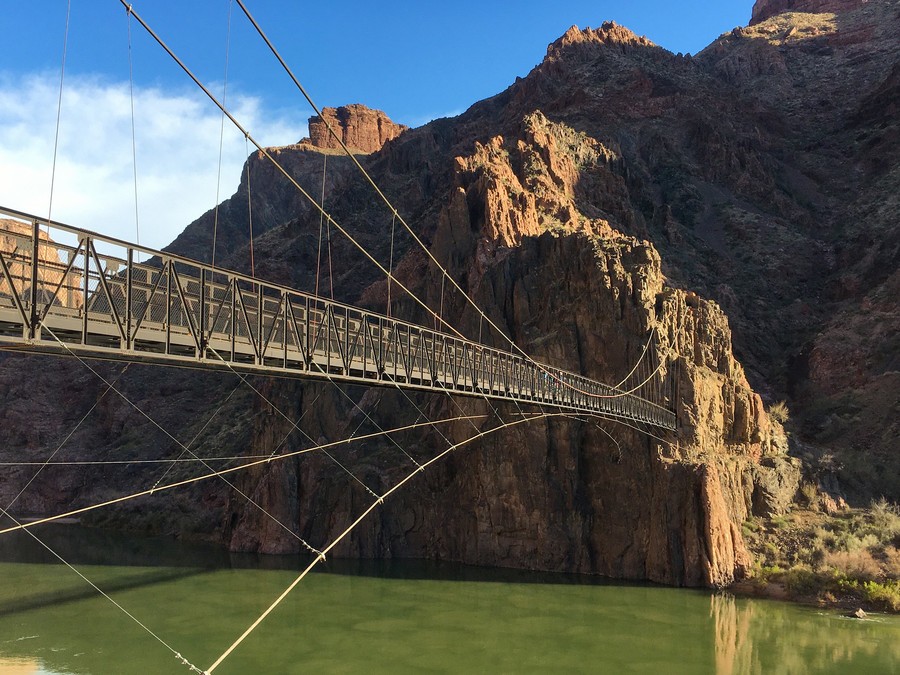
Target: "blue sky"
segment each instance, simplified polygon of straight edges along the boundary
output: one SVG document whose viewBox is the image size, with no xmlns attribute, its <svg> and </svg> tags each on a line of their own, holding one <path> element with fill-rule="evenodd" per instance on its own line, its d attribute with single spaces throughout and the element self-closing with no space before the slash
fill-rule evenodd
<svg viewBox="0 0 900 675">
<path fill-rule="evenodd" d="M 339 3 L 245 0 L 247 4 L 319 106 L 359 102 L 385 111 L 394 120 L 416 127 L 436 117 L 458 114 L 476 101 L 498 93 L 541 61 L 547 45 L 572 25 L 597 27 L 604 20 L 616 20 L 673 52 L 697 52 L 722 33 L 749 22 L 751 0 L 590 2 L 500 2 L 460 0 L 447 3 L 409 2 L 380 3 L 345 0 Z M 220 116 L 135 21 L 131 22 L 137 153 L 132 154 L 127 15 L 119 0 L 72 0 L 53 213 L 55 219 L 124 237 L 134 229 L 134 159 L 138 168 L 139 206 L 143 242 L 158 247 L 167 243 L 191 220 L 234 191 L 246 152 L 244 138 L 226 131 L 221 183 L 217 180 Z M 45 215 L 49 206 L 49 186 L 66 10 L 66 0 L 3 1 L 4 52 L 0 64 L 0 204 Z M 310 111 L 234 4 L 228 54 L 228 98 L 255 137 L 267 145 L 287 144 L 304 136 Z M 223 89 L 230 0 L 133 0 L 133 7 L 219 95 Z"/>
</svg>

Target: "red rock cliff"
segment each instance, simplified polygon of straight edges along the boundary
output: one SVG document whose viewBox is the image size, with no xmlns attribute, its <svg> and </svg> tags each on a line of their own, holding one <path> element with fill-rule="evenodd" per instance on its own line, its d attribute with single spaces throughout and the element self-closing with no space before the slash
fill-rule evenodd
<svg viewBox="0 0 900 675">
<path fill-rule="evenodd" d="M 364 153 L 376 152 L 388 141 L 396 137 L 408 127 L 392 122 L 385 113 L 379 110 L 374 110 L 360 104 L 351 104 L 335 108 L 326 107 L 322 109 L 322 116 L 314 116 L 309 118 L 310 141 L 313 146 L 326 149 L 339 149 L 340 145 L 329 130 L 328 125 L 340 135 L 341 139 L 348 148 Z"/>
</svg>

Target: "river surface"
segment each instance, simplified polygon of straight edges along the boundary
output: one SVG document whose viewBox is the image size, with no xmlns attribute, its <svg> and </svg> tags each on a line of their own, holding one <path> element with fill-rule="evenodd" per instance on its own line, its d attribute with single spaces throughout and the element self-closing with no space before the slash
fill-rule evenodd
<svg viewBox="0 0 900 675">
<path fill-rule="evenodd" d="M 330 562 L 319 572 L 308 576 L 215 672 L 222 675 L 257 673 L 581 673 L 900 673 L 900 617 L 876 615 L 864 621 L 775 601 L 738 599 L 722 594 L 645 585 L 603 583 L 590 578 L 478 569 L 469 567 L 413 563 L 357 564 Z M 161 639 L 198 667 L 207 668 L 297 576 L 302 560 L 290 557 L 233 556 L 216 549 L 65 526 L 42 526 L 35 533 Z M 168 649 L 25 534 L 0 538 L 0 675 L 191 673 Z"/>
</svg>

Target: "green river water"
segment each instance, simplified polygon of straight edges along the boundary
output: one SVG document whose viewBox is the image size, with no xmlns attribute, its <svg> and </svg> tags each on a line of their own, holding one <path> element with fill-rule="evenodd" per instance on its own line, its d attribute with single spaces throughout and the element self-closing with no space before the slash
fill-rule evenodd
<svg viewBox="0 0 900 675">
<path fill-rule="evenodd" d="M 584 673 L 900 673 L 900 617 L 876 615 L 864 621 L 775 601 L 738 599 L 722 594 L 645 585 L 602 583 L 595 579 L 411 563 L 345 564 L 330 562 L 322 571 L 309 576 L 215 672 L 222 675 L 256 673 Z M 297 575 L 300 558 L 232 556 L 217 550 L 158 539 L 137 538 L 67 526 L 42 527 L 35 532 L 150 629 L 197 666 L 206 669 Z M 56 563 L 25 534 L 0 539 L 0 675 L 190 673 L 174 655 L 62 564 Z"/>
</svg>

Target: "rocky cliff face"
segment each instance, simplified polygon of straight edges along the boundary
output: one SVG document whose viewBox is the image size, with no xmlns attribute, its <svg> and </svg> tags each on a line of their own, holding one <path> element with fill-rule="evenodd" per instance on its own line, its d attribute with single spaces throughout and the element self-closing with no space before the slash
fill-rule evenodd
<svg viewBox="0 0 900 675">
<path fill-rule="evenodd" d="M 529 75 L 460 116 L 409 130 L 361 160 L 443 265 L 499 326 L 531 355 L 603 380 L 619 382 L 639 358 L 650 335 L 677 384 L 678 433 L 660 440 L 607 421 L 546 418 L 483 439 L 452 454 L 379 509 L 336 552 L 351 556 L 423 556 L 474 563 L 585 572 L 679 584 L 724 585 L 748 564 L 739 525 L 750 514 L 778 514 L 789 505 L 800 474 L 782 429 L 765 414 L 763 402 L 791 398 L 793 435 L 812 453 L 833 452 L 858 466 L 877 456 L 869 478 L 841 474 L 841 483 L 896 498 L 896 354 L 898 141 L 897 104 L 897 2 L 879 0 L 839 13 L 766 14 L 761 2 L 754 26 L 726 34 L 694 59 L 672 54 L 615 24 L 565 33 Z M 202 392 L 176 375 L 150 380 L 144 404 L 158 407 L 176 428 L 179 409 L 192 411 L 186 439 L 213 413 L 227 420 L 214 452 L 269 454 L 385 428 L 466 414 L 486 417 L 411 430 L 393 438 L 335 447 L 336 463 L 316 452 L 242 473 L 239 487 L 287 525 L 286 529 L 223 488 L 206 490 L 180 520 L 172 513 L 146 527 L 204 533 L 238 550 L 299 551 L 298 535 L 320 547 L 372 501 L 367 487 L 380 495 L 422 460 L 516 412 L 469 400 L 308 383 L 258 383 L 266 402 L 225 375 L 209 377 Z M 248 269 L 245 205 L 268 217 L 255 246 L 260 275 L 301 288 L 314 286 L 319 217 L 261 163 L 250 158 L 250 182 L 226 203 L 234 238 L 216 257 L 229 267 Z M 413 289 L 470 337 L 483 333 L 480 319 L 444 283 L 400 229 L 392 240 L 392 218 L 348 167 L 328 154 L 327 203 L 332 214 Z M 371 265 L 343 241 L 334 239 L 333 254 L 342 263 L 333 280 L 339 298 L 385 311 L 389 292 Z M 279 150 L 293 174 L 319 194 L 325 154 L 305 144 Z M 67 420 L 35 439 L 22 410 L 2 425 L 10 448 L 25 444 L 34 455 L 63 433 Z M 210 249 L 210 213 L 172 245 L 194 256 Z M 104 403 L 102 452 L 113 457 L 125 427 L 112 403 Z M 430 318 L 394 290 L 391 312 L 424 323 Z M 93 500 L 91 485 L 71 473 L 66 501 Z M 71 449 L 84 453 L 98 442 L 94 431 L 79 430 Z M 14 376 L 4 370 L 7 402 L 21 394 Z M 82 401 L 85 409 L 103 390 L 96 387 Z M 161 441 L 157 456 L 178 456 Z M 146 517 L 139 509 L 110 519 Z"/>
<path fill-rule="evenodd" d="M 689 585 L 724 585 L 749 564 L 738 524 L 752 512 L 761 474 L 779 474 L 759 463 L 762 457 L 784 455 L 784 435 L 769 419 L 732 354 L 727 320 L 716 305 L 665 285 L 659 256 L 651 244 L 621 233 L 616 215 L 628 197 L 619 151 L 536 112 L 522 118 L 515 134 L 474 143 L 471 154 L 453 158 L 451 178 L 431 241 L 434 255 L 449 262 L 450 271 L 529 354 L 607 381 L 620 381 L 640 356 L 648 336 L 657 335 L 658 355 L 672 357 L 671 377 L 677 367 L 680 430 L 677 437 L 660 441 L 615 424 L 551 419 L 511 430 L 459 451 L 382 509 L 337 551 L 339 555 L 435 557 L 472 563 L 580 572 Z M 320 458 L 302 461 L 297 468 L 267 467 L 246 478 L 246 492 L 276 496 L 275 505 L 306 540 L 325 541 L 339 533 L 368 497 L 327 461 Z M 388 444 L 367 445 L 341 458 L 341 463 L 378 493 L 398 481 L 409 466 Z M 297 550 L 297 541 L 266 522 L 266 517 L 234 500 L 236 518 L 230 541 L 234 548 L 272 551 Z M 394 391 L 374 391 L 364 397 L 365 408 L 386 428 L 409 423 L 409 402 Z M 436 303 L 441 296 L 441 278 L 410 261 L 419 255 L 413 248 L 398 266 L 405 282 Z M 400 446 L 416 449 L 419 462 L 444 443 L 461 441 L 473 430 L 460 421 L 446 429 L 446 442 L 437 435 L 401 437 Z M 449 418 L 461 410 L 491 418 L 492 407 L 477 401 L 450 402 L 434 397 L 419 404 L 433 418 Z M 325 386 L 308 408 L 309 420 L 341 419 L 328 411 L 345 408 Z M 471 335 L 478 331 L 478 319 L 448 294 L 443 305 L 456 314 L 455 323 Z M 756 511 L 778 508 L 757 494 Z M 264 433 L 274 439 L 286 431 L 283 423 Z M 415 311 L 412 304 L 399 299 L 395 311 Z M 382 298 L 378 281 L 363 296 Z M 304 386 L 303 407 L 312 396 Z M 352 414 L 345 430 L 358 425 Z"/>
<path fill-rule="evenodd" d="M 359 104 L 352 104 L 335 108 L 326 107 L 322 109 L 322 116 L 314 116 L 309 118 L 310 143 L 315 147 L 325 149 L 340 149 L 340 144 L 328 129 L 329 126 L 336 132 L 347 147 L 361 153 L 370 153 L 381 149 L 384 144 L 400 135 L 407 127 L 391 121 L 383 111 L 371 109 Z"/>
</svg>

